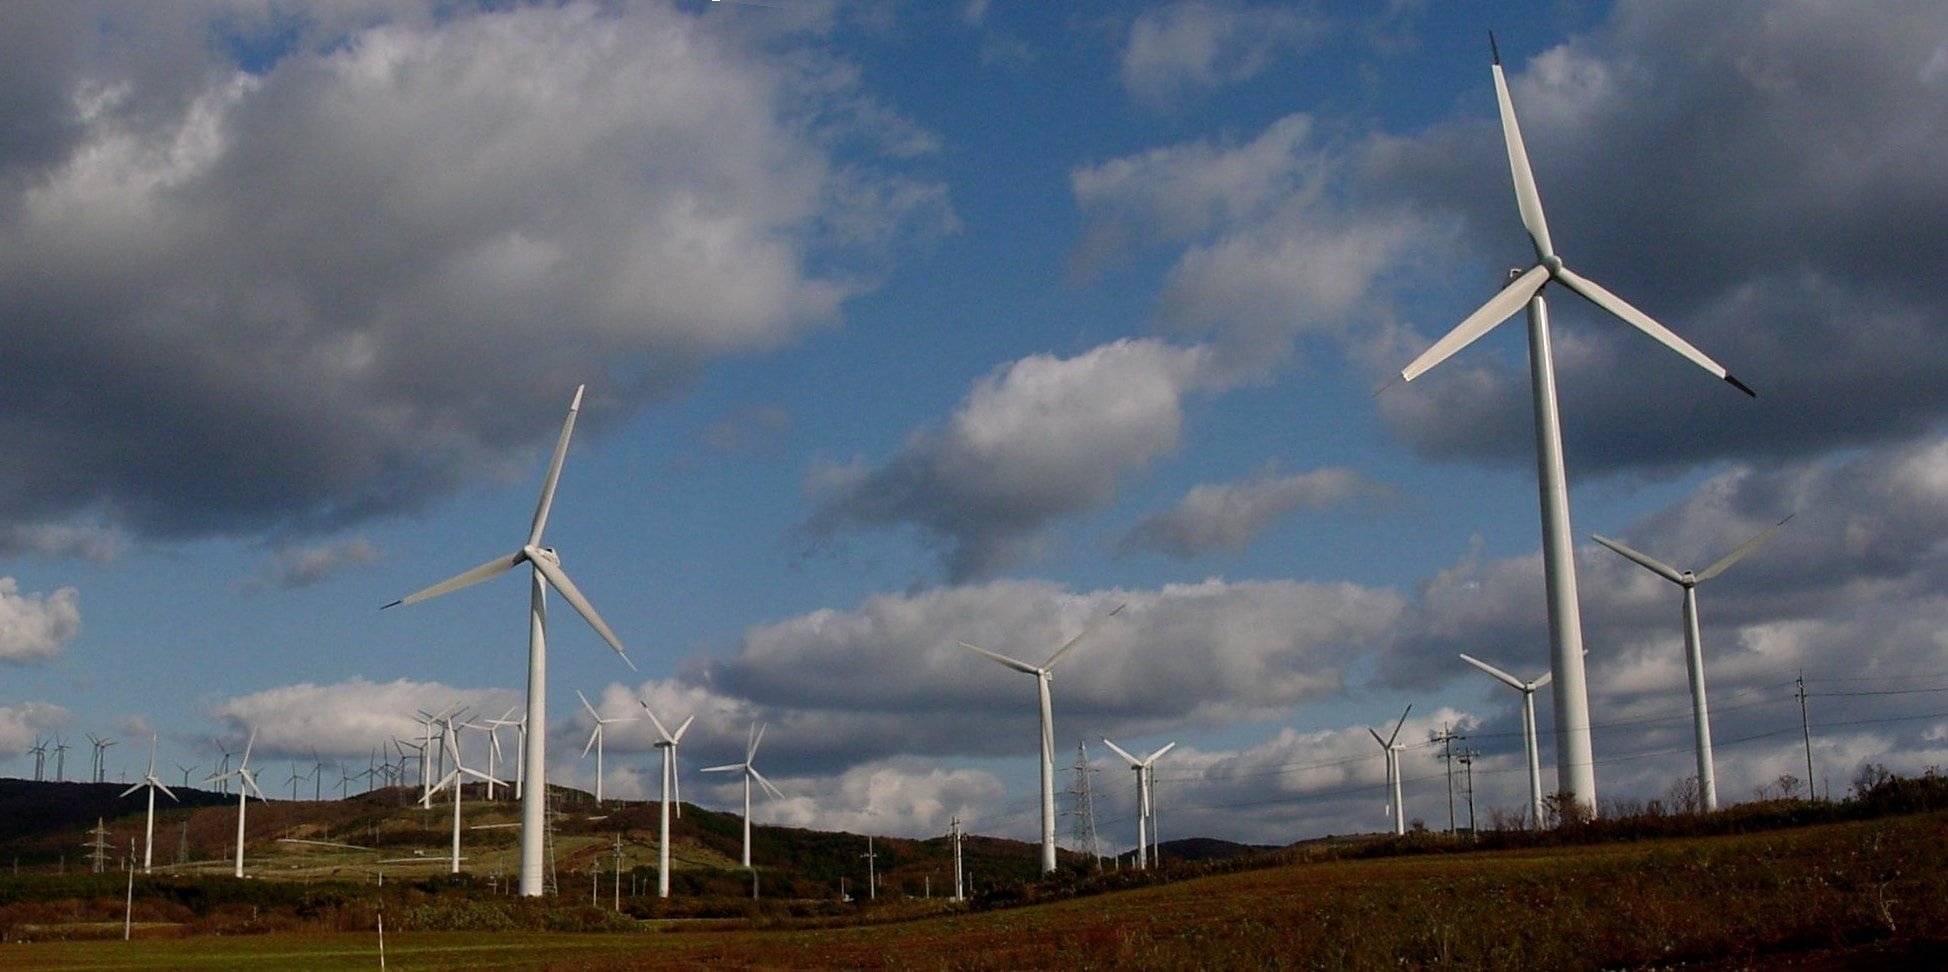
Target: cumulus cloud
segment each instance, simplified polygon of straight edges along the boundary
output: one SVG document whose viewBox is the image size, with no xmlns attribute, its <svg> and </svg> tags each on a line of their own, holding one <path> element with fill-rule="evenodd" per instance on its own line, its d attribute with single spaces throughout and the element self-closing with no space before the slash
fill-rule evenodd
<svg viewBox="0 0 1948 972">
<path fill-rule="evenodd" d="M 62 706 L 46 703 L 29 701 L 0 706 L 0 753 L 26 755 L 28 751 L 44 734 L 68 724 L 72 719 L 72 714 Z"/>
<path fill-rule="evenodd" d="M 82 513 L 143 536 L 190 536 L 341 524 L 426 503 L 465 483 L 521 466 L 576 383 L 589 381 L 592 427 L 681 390 L 702 361 L 775 346 L 835 319 L 845 298 L 869 285 L 894 241 L 921 239 L 953 225 L 941 187 L 899 175 L 900 160 L 929 150 L 934 140 L 865 93 L 852 66 L 812 51 L 780 58 L 773 47 L 817 49 L 817 18 L 769 34 L 667 6 L 569 3 L 488 9 L 306 8 L 291 36 L 227 6 L 149 5 L 23 18 L 8 45 L 33 53 L 6 68 L 39 71 L 0 141 L 0 296 L 11 309 L 11 349 L 0 376 L 18 395 L 0 422 L 0 442 L 20 458 L 0 480 L 0 495 L 28 522 L 61 523 Z M 73 341 L 74 321 L 87 321 L 88 341 Z"/>
<path fill-rule="evenodd" d="M 79 632 L 81 623 L 79 591 L 72 587 L 61 587 L 49 594 L 19 593 L 17 579 L 0 576 L 0 662 L 25 663 L 45 660 L 60 654 Z"/>
<path fill-rule="evenodd" d="M 383 556 L 380 550 L 366 538 L 356 537 L 333 544 L 312 546 L 296 545 L 281 546 L 273 551 L 260 576 L 246 581 L 245 588 L 255 590 L 271 587 L 290 589 L 313 585 L 344 568 L 368 565 L 376 562 Z"/>
<path fill-rule="evenodd" d="M 1145 518 L 1118 540 L 1118 549 L 1126 553 L 1147 550 L 1185 560 L 1212 552 L 1239 553 L 1276 520 L 1293 512 L 1322 509 L 1357 499 L 1390 495 L 1391 490 L 1355 471 L 1341 467 L 1282 475 L 1269 467 L 1243 482 L 1230 484 L 1201 484 L 1192 488 L 1173 508 Z"/>
<path fill-rule="evenodd" d="M 814 476 L 822 495 L 804 528 L 809 538 L 828 538 L 849 529 L 904 525 L 918 528 L 928 540 L 941 546 L 950 579 L 977 579 L 1034 559 L 1047 527 L 1060 518 L 1099 508 L 1114 498 L 1120 479 L 1177 450 L 1184 421 L 1183 404 L 1188 394 L 1222 388 L 1232 379 L 1205 347 L 1173 345 L 1156 339 L 1123 339 L 1066 359 L 1045 353 L 1017 360 L 983 377 L 957 407 L 944 427 L 914 432 L 897 455 L 878 468 L 828 466 Z"/>
<path fill-rule="evenodd" d="M 413 740 L 423 736 L 423 726 L 417 715 L 420 710 L 435 712 L 454 706 L 465 706 L 470 714 L 492 719 L 522 702 L 521 694 L 505 688 L 456 688 L 435 682 L 418 682 L 402 679 L 377 684 L 360 676 L 329 685 L 306 683 L 282 686 L 223 700 L 214 706 L 211 714 L 223 725 L 226 736 L 239 743 L 253 730 L 257 732 L 255 754 L 277 758 L 308 756 L 313 752 L 332 758 L 358 757 L 389 749 L 394 738 Z"/>
<path fill-rule="evenodd" d="M 1324 33 L 1325 25 L 1319 18 L 1287 7 L 1248 4 L 1226 0 L 1178 0 L 1145 10 L 1132 22 L 1120 56 L 1120 78 L 1125 88 L 1140 101 L 1165 106 L 1183 97 L 1256 76 L 1271 67 L 1281 55 L 1309 47 Z"/>
</svg>

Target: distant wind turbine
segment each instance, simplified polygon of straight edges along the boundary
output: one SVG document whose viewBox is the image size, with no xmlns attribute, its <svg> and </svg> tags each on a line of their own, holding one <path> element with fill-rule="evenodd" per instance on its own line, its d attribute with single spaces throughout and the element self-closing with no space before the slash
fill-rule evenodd
<svg viewBox="0 0 1948 972">
<path fill-rule="evenodd" d="M 701 772 L 741 772 L 743 776 L 743 837 L 742 866 L 748 870 L 751 866 L 751 785 L 754 780 L 774 799 L 783 799 L 783 794 L 764 777 L 754 766 L 754 758 L 766 728 L 762 725 L 753 725 L 748 740 L 746 757 L 743 762 L 703 768 Z"/>
<path fill-rule="evenodd" d="M 421 800 L 422 806 L 430 809 L 432 796 L 443 789 L 451 788 L 453 813 L 452 822 L 450 874 L 458 874 L 460 870 L 461 810 L 464 777 L 469 776 L 483 780 L 492 780 L 488 775 L 464 766 L 461 761 L 458 736 L 451 720 L 443 723 L 441 737 L 442 743 L 450 755 L 453 768 L 434 784 Z"/>
<path fill-rule="evenodd" d="M 248 761 L 257 731 L 253 728 L 236 769 L 206 778 L 205 783 L 235 777 L 238 781 L 239 802 L 234 876 L 241 879 L 244 875 L 244 844 L 247 800 L 249 793 L 254 792 L 260 801 L 268 802 L 258 785 L 255 776 L 248 768 Z"/>
<path fill-rule="evenodd" d="M 1391 734 L 1383 740 L 1370 726 L 1367 730 L 1384 750 L 1387 780 L 1391 796 L 1390 801 L 1395 835 L 1405 835 L 1404 809 L 1402 800 L 1401 769 L 1399 763 L 1399 753 L 1403 747 L 1397 742 L 1402 727 L 1411 707 L 1410 703 L 1403 712 Z"/>
<path fill-rule="evenodd" d="M 658 895 L 663 898 L 669 897 L 670 881 L 670 823 L 672 799 L 676 800 L 677 812 L 680 817 L 680 782 L 676 768 L 676 749 L 682 737 L 694 721 L 694 715 L 685 719 L 674 732 L 669 731 L 644 701 L 638 700 L 661 738 L 655 745 L 662 750 L 662 772 L 660 822 Z M 748 828 L 748 781 L 746 815 Z M 754 754 L 754 745 L 746 760 Z"/>
<path fill-rule="evenodd" d="M 1149 851 L 1148 843 L 1154 836 L 1155 807 L 1154 802 L 1154 762 L 1177 745 L 1174 741 L 1153 752 L 1148 757 L 1138 758 L 1105 737 L 1103 742 L 1128 762 L 1137 775 L 1139 813 L 1138 818 L 1138 842 L 1137 867 L 1144 870 L 1155 857 Z M 1146 828 L 1146 822 L 1152 825 Z"/>
<path fill-rule="evenodd" d="M 1591 536 L 1595 541 L 1656 574 L 1680 586 L 1683 590 L 1682 615 L 1684 627 L 1687 668 L 1693 705 L 1696 760 L 1701 802 L 1706 811 L 1714 811 L 1718 806 L 1696 593 L 1697 585 L 1716 577 L 1762 544 L 1791 519 L 1791 515 L 1761 532 L 1701 572 L 1679 570 L 1614 540 L 1598 535 Z"/>
<path fill-rule="evenodd" d="M 148 769 L 142 781 L 124 791 L 120 796 L 124 798 L 140 789 L 148 788 L 147 811 L 143 865 L 143 873 L 150 873 L 152 858 L 155 800 L 155 793 L 159 789 L 173 801 L 181 802 L 155 775 L 155 763 L 158 738 L 152 734 L 152 749 Z"/>
<path fill-rule="evenodd" d="M 1539 830 L 1543 825 L 1543 795 L 1539 759 L 1539 743 L 1534 704 L 1534 693 L 1552 681 L 1552 673 L 1545 673 L 1533 680 L 1525 682 L 1504 671 L 1465 653 L 1458 655 L 1464 661 L 1510 687 L 1522 693 L 1524 738 L 1529 778 L 1531 826 Z"/>
<path fill-rule="evenodd" d="M 583 396 L 584 387 L 578 387 L 553 453 L 527 539 L 519 549 L 387 605 L 411 604 L 476 584 L 526 564 L 531 567 L 527 704 L 525 719 L 530 736 L 523 755 L 522 777 L 538 785 L 526 788 L 521 797 L 521 840 L 519 890 L 524 897 L 543 894 L 544 840 L 546 832 L 546 593 L 551 588 L 557 591 L 633 670 L 622 643 L 564 571 L 554 549 L 540 545 Z"/>
<path fill-rule="evenodd" d="M 621 717 L 603 718 L 578 689 L 576 693 L 584 707 L 595 721 L 595 725 L 581 756 L 586 757 L 591 746 L 595 749 L 597 760 L 596 782 L 594 797 L 599 806 L 603 801 L 603 746 L 606 724 L 634 721 L 634 719 Z"/>
<path fill-rule="evenodd" d="M 1059 648 L 1040 667 L 961 641 L 961 646 L 1009 668 L 1036 677 L 1040 718 L 1041 820 L 1041 869 L 1044 874 L 1056 870 L 1055 822 L 1053 769 L 1054 761 L 1052 715 L 1050 681 L 1054 665 L 1095 629 L 1128 606 L 1120 604 L 1107 614 L 1093 622 Z"/>
<path fill-rule="evenodd" d="M 1412 362 L 1400 374 L 1411 382 L 1528 305 L 1532 398 L 1536 429 L 1547 604 L 1550 623 L 1559 787 L 1593 812 L 1596 806 L 1594 762 L 1566 478 L 1547 310 L 1540 291 L 1554 281 L 1627 323 L 1708 372 L 1751 396 L 1754 392 L 1724 368 L 1663 325 L 1599 285 L 1567 268 L 1552 243 L 1499 57 L 1491 33 L 1492 73 L 1520 217 L 1530 238 L 1538 262 L 1514 278 L 1503 289 Z"/>
</svg>

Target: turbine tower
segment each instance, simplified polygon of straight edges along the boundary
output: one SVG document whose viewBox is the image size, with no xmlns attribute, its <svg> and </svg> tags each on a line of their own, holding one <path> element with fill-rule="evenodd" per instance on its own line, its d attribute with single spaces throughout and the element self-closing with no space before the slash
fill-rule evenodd
<svg viewBox="0 0 1948 972">
<path fill-rule="evenodd" d="M 120 796 L 124 798 L 140 789 L 148 788 L 148 797 L 143 866 L 143 873 L 150 873 L 152 858 L 155 800 L 155 792 L 159 789 L 173 801 L 181 802 L 155 775 L 155 762 L 158 737 L 152 733 L 152 749 L 148 770 L 143 780 L 125 790 Z"/>
<path fill-rule="evenodd" d="M 1056 867 L 1052 709 L 1049 685 L 1054 665 L 1097 627 L 1124 609 L 1126 603 L 1120 605 L 1087 626 L 1083 630 L 1060 647 L 1040 667 L 961 641 L 960 645 L 1011 669 L 1036 677 L 1040 712 L 1041 831 L 1041 869 L 1043 873 L 1053 872 Z"/>
<path fill-rule="evenodd" d="M 540 545 L 585 387 L 577 389 L 554 450 L 526 541 L 519 549 L 385 606 L 411 604 L 454 591 L 506 573 L 525 563 L 531 567 L 530 590 L 527 709 L 525 719 L 531 739 L 527 739 L 522 761 L 522 779 L 528 783 L 521 796 L 521 840 L 519 890 L 524 897 L 543 894 L 544 844 L 546 832 L 546 594 L 550 588 L 556 590 L 616 652 L 634 670 L 619 639 L 563 570 L 555 550 Z"/>
<path fill-rule="evenodd" d="M 1462 652 L 1459 657 L 1464 661 L 1510 687 L 1522 693 L 1524 740 L 1529 775 L 1531 824 L 1533 829 L 1541 829 L 1544 810 L 1539 758 L 1539 745 L 1534 703 L 1534 692 L 1551 682 L 1553 675 L 1546 672 L 1534 680 L 1524 682 L 1502 670 Z"/>
<path fill-rule="evenodd" d="M 1491 33 L 1492 75 L 1520 215 L 1538 262 L 1512 279 L 1503 289 L 1402 370 L 1402 379 L 1412 381 L 1512 316 L 1527 304 L 1532 393 L 1535 420 L 1547 606 L 1550 626 L 1559 787 L 1593 813 L 1596 803 L 1593 751 L 1559 412 L 1546 306 L 1540 292 L 1551 281 L 1559 283 L 1748 395 L 1755 393 L 1718 364 L 1669 329 L 1604 288 L 1567 268 L 1553 246 L 1499 57 Z"/>
<path fill-rule="evenodd" d="M 781 799 L 784 795 L 764 777 L 754 766 L 755 753 L 762 739 L 766 725 L 753 725 L 748 738 L 746 758 L 743 762 L 703 768 L 701 772 L 741 772 L 743 776 L 743 837 L 742 866 L 747 869 L 751 868 L 751 785 L 754 780 L 774 799 Z"/>
<path fill-rule="evenodd" d="M 1149 842 L 1154 836 L 1155 807 L 1154 802 L 1154 762 L 1173 748 L 1177 742 L 1169 743 L 1145 757 L 1139 758 L 1126 751 L 1105 737 L 1104 743 L 1128 762 L 1137 775 L 1139 813 L 1138 818 L 1138 847 L 1136 864 L 1139 869 L 1144 869 L 1155 856 L 1149 852 Z"/>
<path fill-rule="evenodd" d="M 1391 734 L 1383 741 L 1376 731 L 1369 727 L 1368 731 L 1384 750 L 1387 781 L 1391 797 L 1390 801 L 1395 835 L 1405 835 L 1404 808 L 1402 802 L 1401 774 L 1398 755 L 1402 748 L 1397 741 L 1405 720 L 1412 707 L 1410 703 L 1404 710 Z"/>
<path fill-rule="evenodd" d="M 238 781 L 238 791 L 239 801 L 234 876 L 241 879 L 244 875 L 244 845 L 247 801 L 249 793 L 255 792 L 259 801 L 268 802 L 258 785 L 254 774 L 248 768 L 248 761 L 257 731 L 253 728 L 236 769 L 206 778 L 205 783 L 235 777 Z"/>
<path fill-rule="evenodd" d="M 1697 771 L 1702 805 L 1707 812 L 1717 810 L 1717 795 L 1698 614 L 1696 589 L 1698 585 L 1719 575 L 1755 549 L 1793 517 L 1789 516 L 1760 533 L 1701 572 L 1676 569 L 1621 543 L 1599 535 L 1591 536 L 1595 541 L 1682 588 L 1683 592 L 1682 616 L 1684 627 L 1687 668 L 1693 707 Z"/>
<path fill-rule="evenodd" d="M 664 726 L 644 700 L 638 700 L 661 738 L 655 745 L 662 750 L 662 774 L 660 820 L 658 897 L 669 898 L 670 851 L 669 842 L 672 798 L 676 801 L 677 812 L 680 817 L 680 783 L 676 770 L 676 750 L 681 738 L 694 721 L 694 716 L 688 717 L 673 733 Z"/>
<path fill-rule="evenodd" d="M 451 786 L 453 795 L 453 806 L 450 874 L 460 873 L 461 810 L 464 776 L 470 776 L 485 781 L 493 780 L 488 775 L 462 765 L 457 732 L 450 718 L 443 723 L 442 744 L 450 755 L 453 768 L 432 786 L 422 798 L 421 802 L 423 807 L 430 809 L 432 795 Z"/>
</svg>

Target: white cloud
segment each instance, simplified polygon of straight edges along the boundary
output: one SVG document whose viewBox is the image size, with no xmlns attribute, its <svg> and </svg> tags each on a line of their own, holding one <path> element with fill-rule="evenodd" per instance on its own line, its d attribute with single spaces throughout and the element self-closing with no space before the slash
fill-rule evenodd
<svg viewBox="0 0 1948 972">
<path fill-rule="evenodd" d="M 1124 339 L 1066 359 L 1044 354 L 1016 360 L 981 379 L 960 403 L 944 428 L 915 431 L 901 451 L 878 469 L 828 468 L 814 478 L 826 490 L 805 529 L 812 537 L 828 537 L 855 527 L 913 525 L 942 546 L 951 579 L 979 578 L 1033 559 L 1047 527 L 1058 519 L 1106 506 L 1123 477 L 1177 450 L 1184 420 L 1183 401 L 1190 393 L 1221 388 L 1230 380 L 1206 348 L 1177 346 L 1153 339 Z"/>
<path fill-rule="evenodd" d="M 23 594 L 19 592 L 17 579 L 0 576 L 0 662 L 22 663 L 46 660 L 60 654 L 79 633 L 81 622 L 78 591 L 72 587 L 61 587 L 48 594 Z"/>
<path fill-rule="evenodd" d="M 1172 509 L 1146 517 L 1117 542 L 1121 551 L 1152 550 L 1183 560 L 1213 552 L 1240 553 L 1263 531 L 1281 517 L 1298 511 L 1322 509 L 1361 498 L 1390 495 L 1391 490 L 1352 470 L 1333 468 L 1281 475 L 1269 467 L 1243 482 L 1232 484 L 1203 484 L 1193 487 Z"/>
<path fill-rule="evenodd" d="M 1285 6 L 1252 5 L 1226 0 L 1178 0 L 1145 10 L 1132 23 L 1121 55 L 1120 76 L 1124 85 L 1138 100 L 1157 105 L 1168 104 L 1189 93 L 1201 92 L 1255 76 L 1269 68 L 1281 54 L 1310 47 L 1324 31 L 1324 24 L 1317 18 Z"/>
<path fill-rule="evenodd" d="M 70 723 L 73 719 L 70 711 L 58 705 L 31 701 L 0 706 L 0 753 L 27 755 L 27 751 L 46 733 Z M 52 765 L 50 761 L 48 775 L 52 779 Z"/>
<path fill-rule="evenodd" d="M 325 757 L 358 757 L 389 749 L 395 737 L 410 741 L 423 737 L 423 725 L 416 714 L 421 710 L 439 711 L 455 705 L 466 706 L 470 716 L 497 717 L 523 700 L 517 691 L 495 688 L 457 688 L 434 682 L 415 682 L 403 679 L 378 684 L 358 676 L 343 682 L 325 685 L 306 683 L 283 686 L 222 700 L 211 711 L 233 742 L 241 743 L 253 729 L 257 732 L 255 753 L 267 757 L 307 757 L 314 751 Z"/>
<path fill-rule="evenodd" d="M 314 546 L 286 545 L 274 549 L 260 576 L 246 580 L 245 587 L 253 590 L 271 587 L 290 589 L 309 586 L 320 582 L 343 568 L 370 565 L 381 559 L 384 554 L 366 538 L 354 537 L 337 543 Z"/>
</svg>

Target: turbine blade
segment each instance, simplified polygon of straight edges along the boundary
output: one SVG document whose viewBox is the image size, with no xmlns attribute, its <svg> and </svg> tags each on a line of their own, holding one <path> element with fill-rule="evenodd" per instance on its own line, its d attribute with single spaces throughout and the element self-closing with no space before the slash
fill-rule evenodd
<svg viewBox="0 0 1948 972">
<path fill-rule="evenodd" d="M 685 718 L 685 720 L 678 728 L 670 739 L 671 745 L 674 747 L 690 727 L 694 721 L 694 715 Z"/>
<path fill-rule="evenodd" d="M 1376 743 L 1380 745 L 1383 749 L 1388 747 L 1388 742 L 1378 735 L 1377 731 L 1370 727 L 1366 727 L 1370 734 L 1374 739 Z"/>
<path fill-rule="evenodd" d="M 1532 690 L 1544 687 L 1551 683 L 1553 679 L 1553 671 L 1546 672 L 1528 685 L 1528 688 Z"/>
<path fill-rule="evenodd" d="M 1152 763 L 1175 747 L 1178 742 L 1172 741 L 1154 752 L 1144 761 L 1147 764 Z"/>
<path fill-rule="evenodd" d="M 584 385 L 578 386 L 554 450 L 533 519 L 527 545 L 539 545 L 547 520 L 585 389 Z"/>
<path fill-rule="evenodd" d="M 1628 559 L 1674 583 L 1682 585 L 1686 583 L 1683 573 L 1651 557 L 1621 543 L 1602 536 L 1593 534 L 1592 539 Z"/>
<path fill-rule="evenodd" d="M 1403 380 L 1412 381 L 1476 340 L 1513 315 L 1551 278 L 1547 267 L 1538 264 L 1515 279 L 1401 371 Z"/>
<path fill-rule="evenodd" d="M 1127 603 L 1122 603 L 1101 617 L 1092 622 L 1076 635 L 1055 651 L 1042 666 L 1044 670 L 1052 669 L 1058 660 L 1071 650 L 1088 635 L 1127 607 Z"/>
<path fill-rule="evenodd" d="M 1733 376 L 1722 366 L 1676 334 L 1627 302 L 1594 282 L 1564 267 L 1556 271 L 1556 276 L 1569 288 L 1603 309 L 1640 330 L 1713 375 L 1731 384 L 1749 396 L 1757 397 L 1755 392 Z"/>
<path fill-rule="evenodd" d="M 1535 181 L 1498 54 L 1492 70 L 1505 143 L 1521 217 L 1539 260 L 1545 260 L 1554 253 Z"/>
<path fill-rule="evenodd" d="M 674 741 L 669 732 L 647 705 L 646 701 L 639 699 L 638 701 L 662 739 L 669 743 Z"/>
<path fill-rule="evenodd" d="M 268 802 L 268 798 L 264 795 L 255 778 L 255 776 L 247 771 L 239 769 L 241 780 L 249 786 L 250 790 L 256 794 L 257 798 L 261 801 Z"/>
<path fill-rule="evenodd" d="M 585 696 L 578 690 L 575 691 L 584 707 L 590 714 L 599 723 L 603 721 L 599 714 L 588 701 Z"/>
<path fill-rule="evenodd" d="M 701 768 L 699 772 L 719 772 L 740 771 L 745 769 L 745 764 L 730 764 Z"/>
<path fill-rule="evenodd" d="M 476 584 L 512 569 L 526 559 L 526 554 L 520 550 L 513 554 L 497 558 L 446 580 L 385 605 L 382 609 L 415 603 Z"/>
<path fill-rule="evenodd" d="M 1465 653 L 1461 653 L 1459 657 L 1469 664 L 1509 686 L 1518 690 L 1523 690 L 1524 686 L 1522 682 L 1506 672 L 1498 668 Z"/>
<path fill-rule="evenodd" d="M 1103 743 L 1127 761 L 1133 766 L 1141 765 L 1141 761 L 1125 750 L 1118 746 L 1106 737 L 1103 737 Z"/>
<path fill-rule="evenodd" d="M 984 656 L 1000 664 L 1018 671 L 1029 674 L 1039 675 L 1041 670 L 1028 664 L 1009 657 L 962 641 L 960 646 Z"/>
<path fill-rule="evenodd" d="M 601 734 L 602 726 L 599 722 L 592 732 L 585 746 L 581 756 L 585 758 Z"/>
<path fill-rule="evenodd" d="M 752 779 L 759 783 L 762 789 L 774 799 L 784 799 L 784 794 L 767 779 L 753 767 L 747 767 L 748 772 Z"/>
<path fill-rule="evenodd" d="M 756 726 L 747 748 L 747 754 L 746 765 L 750 764 L 754 760 L 755 754 L 760 745 L 768 724 L 761 724 Z"/>
<path fill-rule="evenodd" d="M 671 798 L 675 804 L 675 814 L 680 820 L 681 814 L 680 772 L 674 744 L 673 743 L 670 752 L 670 768 Z"/>
<path fill-rule="evenodd" d="M 254 740 L 257 730 L 253 728 L 248 739 L 246 749 L 239 763 L 238 771 L 243 773 L 243 768 L 247 765 L 250 754 L 254 745 Z"/>
<path fill-rule="evenodd" d="M 560 568 L 547 557 L 536 557 L 531 561 L 552 586 L 556 588 L 562 595 L 633 671 L 637 668 L 629 659 L 620 640 L 596 611 L 594 607 Z"/>
<path fill-rule="evenodd" d="M 1701 582 L 1715 577 L 1758 547 L 1791 519 L 1793 515 L 1787 517 L 1763 531 L 1697 575 L 1697 580 Z"/>
<path fill-rule="evenodd" d="M 158 779 L 155 779 L 153 784 L 173 801 L 180 802 L 179 798 L 164 784 Z"/>
<path fill-rule="evenodd" d="M 1411 710 L 1411 703 L 1403 711 L 1403 713 L 1386 743 L 1387 748 L 1391 748 L 1403 726 L 1404 722 Z"/>
<path fill-rule="evenodd" d="M 490 782 L 500 784 L 504 784 L 504 782 L 475 769 L 462 767 L 459 771 L 460 772 L 485 782 Z"/>
<path fill-rule="evenodd" d="M 117 799 L 123 798 L 143 788 L 150 781 L 145 779 L 143 782 L 139 782 L 121 793 Z"/>
</svg>

